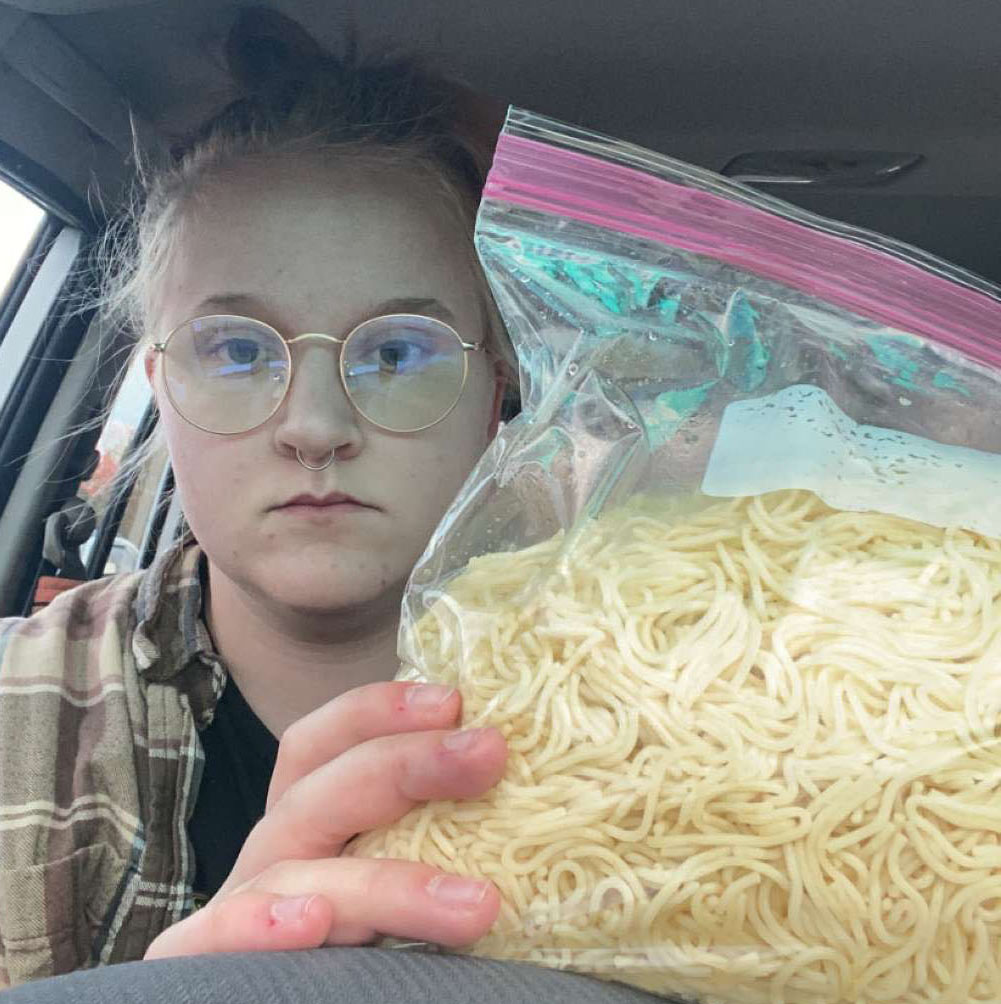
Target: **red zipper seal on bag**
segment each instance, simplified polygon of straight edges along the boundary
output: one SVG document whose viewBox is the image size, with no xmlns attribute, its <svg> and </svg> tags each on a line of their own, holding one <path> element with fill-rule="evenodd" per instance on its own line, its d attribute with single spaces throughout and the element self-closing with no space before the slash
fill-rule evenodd
<svg viewBox="0 0 1001 1004">
<path fill-rule="evenodd" d="M 498 142 L 495 160 L 484 190 L 484 199 L 569 218 L 723 261 L 902 331 L 918 335 L 993 368 L 1001 370 L 1001 299 L 904 259 L 899 254 L 790 219 L 757 206 L 623 164 L 504 131 Z M 678 174 L 686 166 L 632 146 L 628 149 Z M 960 271 L 941 261 L 941 271 Z M 738 187 L 720 178 L 720 187 Z M 933 266 L 937 260 L 916 251 Z"/>
</svg>

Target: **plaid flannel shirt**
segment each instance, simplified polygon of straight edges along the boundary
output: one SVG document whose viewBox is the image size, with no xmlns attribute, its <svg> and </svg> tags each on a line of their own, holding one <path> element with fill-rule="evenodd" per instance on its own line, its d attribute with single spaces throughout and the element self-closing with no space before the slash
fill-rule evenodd
<svg viewBox="0 0 1001 1004">
<path fill-rule="evenodd" d="M 0 620 L 0 982 L 11 985 L 80 968 L 141 958 L 156 934 L 193 911 L 194 862 L 186 827 L 195 804 L 204 758 L 198 732 L 210 723 L 226 677 L 202 618 L 201 549 L 189 542 L 165 554 L 147 571 L 101 579 L 66 592 L 33 617 Z"/>
</svg>

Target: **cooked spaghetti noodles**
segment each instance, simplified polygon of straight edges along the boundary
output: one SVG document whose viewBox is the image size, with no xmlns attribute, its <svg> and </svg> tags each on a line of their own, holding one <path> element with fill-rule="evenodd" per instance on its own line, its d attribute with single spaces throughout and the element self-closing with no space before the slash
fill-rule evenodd
<svg viewBox="0 0 1001 1004">
<path fill-rule="evenodd" d="M 606 516 L 533 548 L 476 559 L 416 627 L 423 678 L 455 683 L 463 695 L 465 723 L 494 724 L 505 734 L 511 752 L 504 779 L 481 801 L 432 803 L 415 809 L 395 827 L 361 836 L 351 853 L 417 859 L 453 872 L 491 878 L 503 894 L 502 916 L 472 952 L 574 969 L 669 993 L 750 1004 L 963 1004 L 1001 1000 L 1001 542 L 959 530 L 944 530 L 885 515 L 834 511 L 805 491 L 723 502 L 682 518 L 648 507 Z"/>
</svg>

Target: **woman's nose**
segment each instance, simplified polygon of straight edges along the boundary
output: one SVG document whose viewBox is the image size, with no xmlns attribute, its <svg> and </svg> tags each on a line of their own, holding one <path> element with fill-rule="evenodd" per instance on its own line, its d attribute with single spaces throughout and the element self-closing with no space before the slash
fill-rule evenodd
<svg viewBox="0 0 1001 1004">
<path fill-rule="evenodd" d="M 339 459 L 349 459 L 359 453 L 363 443 L 363 434 L 359 417 L 344 391 L 339 372 L 339 348 L 333 344 L 311 344 L 307 343 L 293 348 L 293 363 L 291 384 L 277 416 L 275 431 L 276 445 L 283 454 L 294 456 L 297 450 L 309 461 L 322 462 L 333 454 Z"/>
</svg>

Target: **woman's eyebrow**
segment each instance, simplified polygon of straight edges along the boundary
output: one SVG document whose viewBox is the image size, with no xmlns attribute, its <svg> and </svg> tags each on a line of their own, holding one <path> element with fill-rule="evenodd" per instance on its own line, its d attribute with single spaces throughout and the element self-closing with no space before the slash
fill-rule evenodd
<svg viewBox="0 0 1001 1004">
<path fill-rule="evenodd" d="M 235 292 L 214 294 L 202 300 L 194 309 L 197 314 L 207 309 L 225 313 L 231 312 L 253 316 L 255 311 L 261 310 L 263 305 L 259 299 L 252 294 L 248 293 Z"/>
<path fill-rule="evenodd" d="M 369 318 L 392 314 L 418 314 L 432 316 L 452 324 L 456 322 L 456 315 L 444 302 L 432 297 L 399 297 L 386 300 L 367 311 L 365 316 Z M 227 292 L 209 295 L 194 308 L 197 315 L 204 312 L 235 313 L 253 317 L 257 317 L 267 313 L 266 305 L 254 294 L 242 292 Z"/>
<path fill-rule="evenodd" d="M 434 298 L 406 297 L 387 300 L 374 307 L 369 316 L 373 317 L 398 313 L 434 316 L 451 323 L 456 321 L 454 312 L 438 299 Z"/>
</svg>

